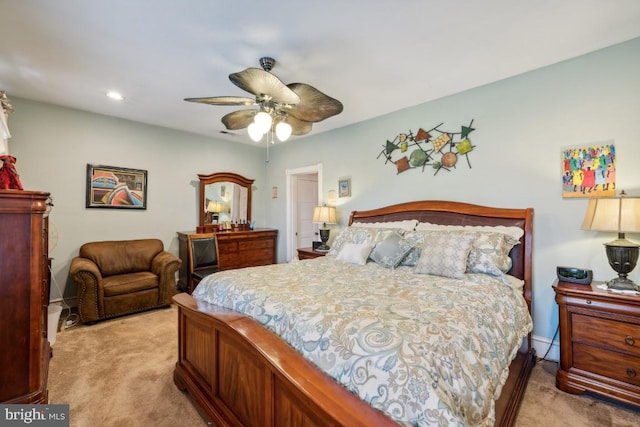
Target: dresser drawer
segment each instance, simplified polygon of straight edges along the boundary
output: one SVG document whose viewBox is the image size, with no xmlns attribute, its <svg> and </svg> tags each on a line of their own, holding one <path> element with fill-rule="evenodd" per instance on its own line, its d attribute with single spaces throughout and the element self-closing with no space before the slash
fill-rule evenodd
<svg viewBox="0 0 640 427">
<path fill-rule="evenodd" d="M 218 251 L 221 253 L 228 252 L 226 253 L 233 252 L 237 252 L 238 250 L 238 241 L 230 241 L 218 239 Z"/>
<path fill-rule="evenodd" d="M 586 345 L 578 343 L 573 343 L 573 366 L 578 369 L 594 373 L 637 386 L 640 386 L 640 357 L 633 356 Z"/>
<path fill-rule="evenodd" d="M 574 341 L 605 347 L 614 350 L 618 350 L 632 354 L 640 357 L 640 325 L 633 324 L 580 314 L 572 313 L 572 337 Z"/>
<path fill-rule="evenodd" d="M 270 250 L 274 248 L 274 240 L 270 239 L 257 239 L 259 240 L 247 241 L 242 241 L 238 242 L 238 250 L 243 251 L 250 251 L 264 249 L 270 249 Z"/>
</svg>

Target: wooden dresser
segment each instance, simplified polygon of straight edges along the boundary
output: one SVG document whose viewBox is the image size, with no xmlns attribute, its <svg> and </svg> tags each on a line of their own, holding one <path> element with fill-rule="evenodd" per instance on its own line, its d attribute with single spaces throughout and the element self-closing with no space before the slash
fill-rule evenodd
<svg viewBox="0 0 640 427">
<path fill-rule="evenodd" d="M 255 229 L 240 231 L 217 231 L 219 270 L 225 270 L 256 266 L 273 264 L 277 262 L 277 243 L 278 229 Z M 192 282 L 189 276 L 189 267 L 187 239 L 187 235 L 194 232 L 178 232 L 179 244 L 179 257 L 183 260 L 179 275 L 178 287 L 183 290 L 187 289 L 187 284 Z"/>
<path fill-rule="evenodd" d="M 560 282 L 555 282 L 554 287 L 559 308 L 560 348 L 560 365 L 556 378 L 556 386 L 563 391 L 575 394 L 591 391 L 627 403 L 640 406 L 640 296 L 626 295 L 596 288 L 603 282 L 594 282 L 589 286 Z"/>
<path fill-rule="evenodd" d="M 49 193 L 30 191 L 8 190 L 0 190 L 0 404 L 36 404 L 48 402 L 47 382 L 50 353 L 50 347 L 47 337 L 47 327 L 49 295 L 49 287 L 47 217 Z"/>
</svg>

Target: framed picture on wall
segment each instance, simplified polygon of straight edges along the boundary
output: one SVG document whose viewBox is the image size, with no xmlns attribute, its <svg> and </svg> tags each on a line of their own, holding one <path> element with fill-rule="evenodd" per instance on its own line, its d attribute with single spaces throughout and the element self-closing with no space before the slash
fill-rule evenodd
<svg viewBox="0 0 640 427">
<path fill-rule="evenodd" d="M 87 164 L 86 185 L 86 208 L 93 208 L 139 209 L 146 209 L 147 203 L 147 170 L 142 170 L 108 166 Z"/>
<path fill-rule="evenodd" d="M 350 178 L 339 179 L 339 197 L 350 197 L 351 195 L 351 183 Z"/>
<path fill-rule="evenodd" d="M 562 150 L 563 198 L 582 198 L 616 196 L 616 151 L 613 142 L 607 143 L 586 145 L 582 147 L 570 148 Z"/>
</svg>

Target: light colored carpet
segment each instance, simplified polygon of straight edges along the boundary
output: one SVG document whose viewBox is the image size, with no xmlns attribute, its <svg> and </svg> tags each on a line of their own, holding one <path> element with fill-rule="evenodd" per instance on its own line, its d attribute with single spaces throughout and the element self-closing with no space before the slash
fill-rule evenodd
<svg viewBox="0 0 640 427">
<path fill-rule="evenodd" d="M 88 326 L 78 326 L 57 334 L 50 366 L 48 386 L 50 403 L 70 404 L 70 426 L 82 427 L 139 426 L 206 426 L 207 424 L 194 407 L 186 394 L 177 389 L 173 381 L 173 371 L 177 358 L 177 308 L 173 306 L 168 309 L 160 309 L 101 322 Z"/>
<path fill-rule="evenodd" d="M 582 395 L 572 395 L 555 388 L 555 375 L 557 368 L 557 363 L 548 361 L 539 361 L 533 370 L 517 420 L 516 427 L 535 427 L 539 426 L 554 427 L 640 427 L 640 409 L 626 405 L 621 404 L 586 393 Z"/>
<path fill-rule="evenodd" d="M 178 390 L 173 383 L 173 371 L 177 356 L 177 307 L 161 309 L 102 322 L 89 326 L 80 326 L 58 333 L 50 364 L 49 383 L 50 403 L 68 403 L 70 407 L 70 425 L 79 427 L 142 426 L 207 426 L 206 422 L 194 407 L 188 395 Z M 552 427 L 556 426 L 583 427 L 623 427 L 640 426 L 640 410 L 585 395 L 579 396 L 570 395 L 555 388 L 555 363 L 542 361 L 535 366 L 516 424 L 517 427 Z"/>
</svg>

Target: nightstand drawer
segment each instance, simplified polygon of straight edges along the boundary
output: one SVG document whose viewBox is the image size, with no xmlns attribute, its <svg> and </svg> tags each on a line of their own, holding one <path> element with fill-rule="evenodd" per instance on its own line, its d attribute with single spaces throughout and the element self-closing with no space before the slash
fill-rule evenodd
<svg viewBox="0 0 640 427">
<path fill-rule="evenodd" d="M 593 293 L 592 298 L 580 295 L 580 297 L 568 296 L 566 300 L 568 306 L 590 310 L 598 310 L 626 315 L 636 316 L 639 314 L 637 306 L 628 306 L 624 304 L 621 304 L 617 301 L 604 300 L 600 294 Z M 630 297 L 633 298 L 637 298 L 640 302 L 640 298 L 636 297 Z"/>
<path fill-rule="evenodd" d="M 578 343 L 573 343 L 573 367 L 638 386 L 640 386 L 640 357 L 636 357 L 585 345 Z"/>
<path fill-rule="evenodd" d="M 612 350 L 620 350 L 640 357 L 640 325 L 611 320 L 574 313 L 572 315 L 572 338 L 574 342 L 580 342 L 608 348 Z"/>
</svg>

